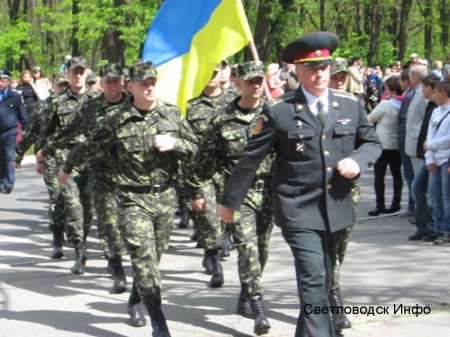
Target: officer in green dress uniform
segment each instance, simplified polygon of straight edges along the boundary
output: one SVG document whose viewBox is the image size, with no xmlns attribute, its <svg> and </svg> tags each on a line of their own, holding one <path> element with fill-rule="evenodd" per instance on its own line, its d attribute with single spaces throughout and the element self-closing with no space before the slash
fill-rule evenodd
<svg viewBox="0 0 450 337">
<path fill-rule="evenodd" d="M 219 216 L 226 222 L 233 221 L 234 212 L 239 209 L 254 179 L 258 166 L 270 151 L 274 150 L 276 156 L 272 181 L 275 222 L 280 227 L 294 257 L 301 311 L 298 320 L 295 336 L 322 337 L 334 336 L 329 296 L 331 272 L 336 260 L 336 248 L 344 229 L 352 225 L 352 186 L 361 173 L 376 161 L 381 151 L 380 143 L 373 127 L 368 121 L 364 110 L 355 97 L 328 89 L 331 54 L 338 46 L 338 36 L 328 32 L 315 32 L 297 38 L 287 45 L 282 54 L 283 61 L 296 64 L 296 73 L 302 85 L 295 91 L 286 94 L 265 107 L 255 130 L 230 177 L 218 208 Z"/>
</svg>

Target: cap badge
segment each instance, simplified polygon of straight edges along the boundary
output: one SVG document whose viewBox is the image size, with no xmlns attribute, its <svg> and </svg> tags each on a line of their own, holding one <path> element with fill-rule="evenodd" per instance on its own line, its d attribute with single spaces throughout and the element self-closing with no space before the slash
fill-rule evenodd
<svg viewBox="0 0 450 337">
<path fill-rule="evenodd" d="M 322 54 L 321 50 L 316 50 L 315 54 L 316 54 L 317 57 L 320 57 Z"/>
</svg>

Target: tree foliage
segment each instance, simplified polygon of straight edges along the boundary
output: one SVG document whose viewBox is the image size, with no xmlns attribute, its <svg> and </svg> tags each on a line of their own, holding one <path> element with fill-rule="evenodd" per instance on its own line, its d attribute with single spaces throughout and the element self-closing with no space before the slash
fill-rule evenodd
<svg viewBox="0 0 450 337">
<path fill-rule="evenodd" d="M 437 59 L 446 59 L 446 54 L 450 52 L 449 39 L 450 0 L 426 0 L 422 1 L 406 0 L 320 0 L 315 2 L 306 0 L 242 0 L 244 5 L 260 58 L 268 62 L 279 61 L 279 56 L 284 45 L 296 36 L 316 30 L 327 30 L 336 32 L 342 42 L 336 54 L 344 57 L 359 56 L 365 58 L 369 65 L 390 63 L 396 59 L 406 59 L 410 52 L 415 52 L 431 61 Z M 0 3 L 0 22 L 2 29 L 0 36 L 0 66 L 16 71 L 38 65 L 48 72 L 56 71 L 66 54 L 85 55 L 94 67 L 104 62 L 113 61 L 128 65 L 138 58 L 149 26 L 163 0 L 9 0 Z M 252 58 L 248 49 L 234 57 L 236 61 Z"/>
</svg>

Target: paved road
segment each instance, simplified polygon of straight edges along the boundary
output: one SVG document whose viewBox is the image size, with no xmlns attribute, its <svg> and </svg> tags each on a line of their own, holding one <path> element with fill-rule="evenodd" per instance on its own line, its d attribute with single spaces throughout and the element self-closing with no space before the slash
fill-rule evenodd
<svg viewBox="0 0 450 337">
<path fill-rule="evenodd" d="M 46 214 L 47 195 L 42 179 L 33 172 L 33 165 L 28 164 L 18 171 L 16 188 L 11 195 L 0 195 L 0 337 L 20 337 L 25 336 L 48 337 L 63 335 L 67 337 L 97 336 L 119 337 L 150 336 L 150 327 L 134 328 L 127 324 L 126 304 L 129 292 L 118 295 L 108 293 L 112 282 L 106 272 L 106 266 L 94 230 L 89 239 L 89 251 L 86 275 L 73 275 L 68 271 L 72 265 L 73 250 L 65 248 L 66 257 L 61 260 L 49 260 L 51 237 L 47 227 Z M 371 173 L 361 179 L 362 197 L 357 223 L 342 271 L 343 293 L 346 305 L 359 309 L 385 307 L 389 313 L 370 316 L 359 314 L 350 315 L 354 327 L 344 332 L 345 337 L 390 337 L 419 336 L 450 337 L 450 246 L 434 246 L 426 242 L 411 243 L 405 238 L 415 230 L 405 219 L 397 215 L 368 219 L 365 214 L 375 205 Z M 163 305 L 173 337 L 252 336 L 253 322 L 234 313 L 239 289 L 235 251 L 224 263 L 226 282 L 220 290 L 205 287 L 210 276 L 204 274 L 200 265 L 202 253 L 189 239 L 192 229 L 173 229 L 170 249 L 164 255 L 161 264 L 163 279 Z M 271 242 L 271 256 L 264 275 L 266 307 L 272 327 L 269 337 L 293 336 L 299 307 L 291 255 L 277 228 Z M 418 316 L 394 311 L 394 305 L 413 306 L 430 306 L 431 314 Z M 126 260 L 126 272 L 130 275 L 130 262 Z"/>
</svg>

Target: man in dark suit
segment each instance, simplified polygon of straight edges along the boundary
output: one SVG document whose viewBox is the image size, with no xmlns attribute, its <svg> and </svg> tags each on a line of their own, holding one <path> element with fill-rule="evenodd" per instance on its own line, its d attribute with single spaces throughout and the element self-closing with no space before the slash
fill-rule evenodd
<svg viewBox="0 0 450 337">
<path fill-rule="evenodd" d="M 15 167 L 14 160 L 16 141 L 16 136 L 18 132 L 18 123 L 20 122 L 24 131 L 27 125 L 27 116 L 22 96 L 18 93 L 13 91 L 9 88 L 11 74 L 6 70 L 0 68 L 0 193 L 7 194 L 11 193 L 15 182 Z"/>
<path fill-rule="evenodd" d="M 331 54 L 338 46 L 338 36 L 328 32 L 316 32 L 299 37 L 287 45 L 282 54 L 283 61 L 296 64 L 296 73 L 302 85 L 294 92 L 289 93 L 265 107 L 250 140 L 229 180 L 218 208 L 219 215 L 225 222 L 232 222 L 235 209 L 239 209 L 248 189 L 253 182 L 256 170 L 261 160 L 274 148 L 276 155 L 272 184 L 274 195 L 275 223 L 281 227 L 283 236 L 290 246 L 294 257 L 301 305 L 301 311 L 297 324 L 296 337 L 306 336 L 323 337 L 334 336 L 331 314 L 333 309 L 329 302 L 330 277 L 336 258 L 336 248 L 343 230 L 352 224 L 352 196 L 351 189 L 360 174 L 375 162 L 381 152 L 380 144 L 373 127 L 368 121 L 363 107 L 353 95 L 328 89 Z"/>
</svg>

